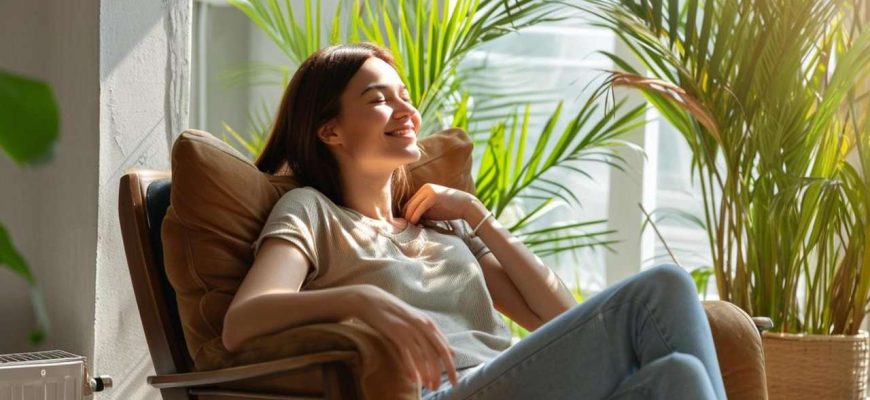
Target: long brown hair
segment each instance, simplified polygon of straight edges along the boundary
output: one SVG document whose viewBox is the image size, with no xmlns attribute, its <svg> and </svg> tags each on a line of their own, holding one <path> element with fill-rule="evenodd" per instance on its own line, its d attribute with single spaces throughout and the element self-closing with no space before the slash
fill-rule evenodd
<svg viewBox="0 0 870 400">
<path fill-rule="evenodd" d="M 344 195 L 340 182 L 339 165 L 325 144 L 316 137 L 321 126 L 340 114 L 340 97 L 349 82 L 365 61 L 372 57 L 377 57 L 398 70 L 393 57 L 389 50 L 369 42 L 351 44 L 340 44 L 321 49 L 307 58 L 295 72 L 285 91 L 274 121 L 266 146 L 255 162 L 259 170 L 266 173 L 280 175 L 293 175 L 301 185 L 310 186 L 320 191 L 338 205 L 346 206 Z M 411 194 L 412 186 L 409 173 L 404 165 L 393 171 L 392 180 L 393 212 L 399 212 Z"/>
</svg>

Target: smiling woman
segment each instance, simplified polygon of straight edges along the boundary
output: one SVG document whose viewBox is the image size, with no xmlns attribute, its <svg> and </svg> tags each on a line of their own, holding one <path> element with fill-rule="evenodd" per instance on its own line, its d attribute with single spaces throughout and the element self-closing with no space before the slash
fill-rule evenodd
<svg viewBox="0 0 870 400">
<path fill-rule="evenodd" d="M 557 275 L 494 218 L 474 194 L 426 182 L 410 194 L 406 166 L 422 157 L 415 135 L 420 131 L 421 115 L 411 103 L 389 52 L 368 42 L 323 48 L 304 61 L 287 87 L 266 147 L 256 164 L 263 173 L 292 172 L 302 186 L 285 193 L 275 205 L 252 248 L 256 259 L 234 297 L 224 319 L 223 344 L 231 351 L 250 338 L 313 322 L 348 320 L 368 325 L 384 335 L 403 362 L 405 376 L 424 384 L 423 398 L 464 398 L 483 392 L 486 399 L 565 398 L 601 398 L 633 394 L 668 399 L 724 399 L 725 393 L 709 326 L 689 274 L 676 266 L 658 266 L 625 280 L 578 305 Z M 511 336 L 496 309 L 534 332 L 513 346 Z"/>
<path fill-rule="evenodd" d="M 382 170 L 391 165 L 395 172 L 393 182 L 393 206 L 398 206 L 398 200 L 409 195 L 410 188 L 405 167 L 395 167 L 415 161 L 421 157 L 421 150 L 414 140 L 397 148 L 395 141 L 388 141 L 386 133 L 401 128 L 409 128 L 418 133 L 421 121 L 419 114 L 407 97 L 407 90 L 396 72 L 393 57 L 389 52 L 375 45 L 358 44 L 351 46 L 335 46 L 321 50 L 309 57 L 298 69 L 286 90 L 266 146 L 256 162 L 261 171 L 271 173 L 290 170 L 303 182 L 316 188 L 339 204 L 345 205 L 338 168 L 338 162 L 353 160 L 364 171 L 373 168 Z"/>
</svg>

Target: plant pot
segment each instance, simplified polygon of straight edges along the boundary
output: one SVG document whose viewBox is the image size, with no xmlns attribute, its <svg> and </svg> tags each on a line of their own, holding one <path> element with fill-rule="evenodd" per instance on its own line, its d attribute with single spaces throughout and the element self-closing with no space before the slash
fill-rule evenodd
<svg viewBox="0 0 870 400">
<path fill-rule="evenodd" d="M 769 396 L 770 400 L 792 399 L 847 399 L 864 400 L 867 386 L 868 364 L 870 357 L 870 345 L 867 331 L 859 331 L 858 335 L 813 335 L 763 332 L 762 339 Z"/>
</svg>

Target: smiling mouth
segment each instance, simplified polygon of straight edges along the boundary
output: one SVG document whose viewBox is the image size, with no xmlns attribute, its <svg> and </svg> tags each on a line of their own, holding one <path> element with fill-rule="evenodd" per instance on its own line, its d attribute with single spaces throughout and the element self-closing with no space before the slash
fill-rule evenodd
<svg viewBox="0 0 870 400">
<path fill-rule="evenodd" d="M 413 129 L 409 128 L 401 128 L 396 130 L 385 132 L 387 136 L 397 137 L 412 138 L 416 137 L 416 133 Z"/>
</svg>

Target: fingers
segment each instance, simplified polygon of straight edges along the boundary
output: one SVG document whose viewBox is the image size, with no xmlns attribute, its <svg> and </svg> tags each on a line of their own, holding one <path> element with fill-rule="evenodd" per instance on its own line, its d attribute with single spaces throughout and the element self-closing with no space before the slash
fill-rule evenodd
<svg viewBox="0 0 870 400">
<path fill-rule="evenodd" d="M 425 184 L 422 186 L 413 194 L 411 196 L 406 202 L 404 208 L 405 206 L 405 210 L 407 210 L 417 202 L 421 197 L 425 197 L 425 190 L 426 186 Z"/>
<path fill-rule="evenodd" d="M 403 334 L 404 330 L 396 329 L 386 329 L 381 331 L 392 345 L 399 357 L 399 361 L 408 379 L 419 383 L 418 377 L 423 375 L 418 373 L 418 367 L 414 360 L 414 356 L 412 352 L 416 346 L 413 338 L 409 335 Z M 401 317 L 395 322 L 402 325 Z"/>
<path fill-rule="evenodd" d="M 418 351 L 418 358 L 419 366 L 418 370 L 423 378 L 423 382 L 426 387 L 434 391 L 440 383 L 440 369 L 438 363 L 438 357 L 436 352 L 423 333 L 418 332 L 412 336 Z"/>
<path fill-rule="evenodd" d="M 432 378 L 435 368 L 429 364 L 434 357 L 434 352 L 426 342 L 426 338 L 420 338 L 413 324 L 407 323 L 407 329 L 395 331 L 394 334 L 387 336 L 396 348 L 401 356 L 401 360 L 407 375 L 410 380 L 421 383 L 427 387 L 432 388 Z M 440 383 L 440 374 L 437 379 Z"/>
<path fill-rule="evenodd" d="M 398 335 L 389 334 L 385 335 L 394 347 L 398 354 L 405 373 L 409 380 L 418 381 L 417 366 L 416 366 L 411 353 L 411 343 L 407 343 L 407 339 L 401 338 Z"/>
<path fill-rule="evenodd" d="M 382 308 L 375 322 L 380 322 L 378 330 L 382 332 L 397 351 L 399 356 L 397 361 L 402 364 L 409 379 L 416 382 L 420 382 L 434 392 L 441 384 L 442 371 L 446 370 L 451 382 L 455 385 L 457 381 L 457 375 L 453 359 L 454 355 L 445 336 L 437 327 L 433 320 L 424 314 L 406 308 L 401 303 L 393 302 Z"/>
<path fill-rule="evenodd" d="M 415 210 L 417 206 L 426 196 L 422 191 L 418 191 L 405 203 L 403 211 L 403 216 L 406 220 L 410 220 L 411 213 Z"/>
<path fill-rule="evenodd" d="M 440 361 L 443 361 L 444 368 L 447 372 L 452 385 L 456 385 L 457 377 L 452 349 L 450 348 L 446 338 L 433 324 L 433 330 L 435 334 L 433 336 L 435 341 L 433 344 L 438 352 Z M 440 380 L 441 367 L 439 365 L 438 369 L 439 373 L 439 382 Z"/>
<path fill-rule="evenodd" d="M 434 202 L 435 201 L 434 197 L 427 197 L 420 201 L 419 204 L 412 211 L 411 218 L 408 220 L 412 223 L 416 224 L 419 220 L 424 212 L 429 209 Z"/>
<path fill-rule="evenodd" d="M 450 348 L 446 338 L 440 331 L 431 319 L 425 319 L 420 324 L 423 333 L 430 347 L 433 351 L 431 359 L 434 365 L 436 381 L 436 385 L 440 385 L 442 371 L 446 370 L 451 381 L 454 385 L 457 379 L 453 357 L 453 352 Z"/>
</svg>

